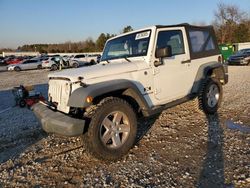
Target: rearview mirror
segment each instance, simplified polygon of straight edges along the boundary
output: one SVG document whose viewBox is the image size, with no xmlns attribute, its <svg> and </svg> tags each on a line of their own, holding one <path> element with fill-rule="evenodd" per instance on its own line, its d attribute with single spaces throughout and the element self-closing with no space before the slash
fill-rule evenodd
<svg viewBox="0 0 250 188">
<path fill-rule="evenodd" d="M 156 58 L 160 58 L 161 60 L 161 58 L 170 57 L 172 56 L 172 53 L 171 46 L 167 46 L 164 48 L 160 48 L 156 50 L 156 55 L 155 53 Z"/>
</svg>

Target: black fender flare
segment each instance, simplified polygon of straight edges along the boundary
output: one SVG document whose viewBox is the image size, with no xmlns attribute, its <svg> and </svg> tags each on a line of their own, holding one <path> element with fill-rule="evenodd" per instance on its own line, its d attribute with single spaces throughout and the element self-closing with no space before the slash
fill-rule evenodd
<svg viewBox="0 0 250 188">
<path fill-rule="evenodd" d="M 97 97 L 110 93 L 117 91 L 122 91 L 122 95 L 129 96 L 131 97 L 137 102 L 141 109 L 149 109 L 149 105 L 136 85 L 136 84 L 129 80 L 123 79 L 117 79 L 119 80 L 114 80 L 101 82 L 89 85 L 77 89 L 72 92 L 69 98 L 68 105 L 68 106 L 72 107 L 81 108 L 85 108 L 91 105 L 91 103 L 88 103 L 86 100 L 87 97 L 90 96 L 94 99 Z"/>
<path fill-rule="evenodd" d="M 212 74 L 214 73 L 219 80 L 223 80 L 224 83 L 222 84 L 226 84 L 228 81 L 227 68 L 225 69 L 223 64 L 220 63 L 215 61 L 216 62 L 212 62 L 206 63 L 200 66 L 197 72 L 193 86 L 191 90 L 191 93 L 198 93 L 202 87 L 203 84 L 206 80 L 208 75 L 210 76 L 214 76 Z"/>
</svg>

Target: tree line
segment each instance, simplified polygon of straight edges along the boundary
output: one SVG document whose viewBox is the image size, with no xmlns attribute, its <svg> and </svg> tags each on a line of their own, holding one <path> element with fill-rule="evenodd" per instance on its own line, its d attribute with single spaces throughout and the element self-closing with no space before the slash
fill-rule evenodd
<svg viewBox="0 0 250 188">
<path fill-rule="evenodd" d="M 68 41 L 64 43 L 56 44 L 35 44 L 19 46 L 17 50 L 22 51 L 36 51 L 42 53 L 69 53 L 74 52 L 78 53 L 89 52 L 100 52 L 102 51 L 107 40 L 112 37 L 116 36 L 115 34 L 103 33 L 101 33 L 95 42 L 93 39 L 89 38 L 87 40 L 78 42 L 74 42 Z M 121 33 L 125 33 L 133 30 L 132 26 L 127 26 L 122 29 Z"/>
<path fill-rule="evenodd" d="M 229 43 L 250 42 L 250 15 L 249 15 L 244 11 L 240 10 L 239 6 L 234 5 L 230 5 L 222 3 L 219 3 L 217 9 L 214 13 L 214 20 L 212 24 L 214 27 L 216 34 L 217 39 L 219 43 Z"/>
</svg>

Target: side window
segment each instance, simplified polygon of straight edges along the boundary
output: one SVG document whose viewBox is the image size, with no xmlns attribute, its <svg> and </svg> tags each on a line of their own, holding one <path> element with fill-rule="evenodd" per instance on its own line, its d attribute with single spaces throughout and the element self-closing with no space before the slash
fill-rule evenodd
<svg viewBox="0 0 250 188">
<path fill-rule="evenodd" d="M 244 53 L 244 54 L 249 55 L 250 55 L 250 50 L 247 49 Z"/>
<path fill-rule="evenodd" d="M 189 33 L 191 44 L 191 48 L 193 53 L 195 53 L 205 51 L 215 50 L 215 45 L 213 40 L 208 31 L 190 30 Z"/>
<path fill-rule="evenodd" d="M 86 56 L 84 55 L 76 55 L 75 58 L 84 58 Z"/>
<path fill-rule="evenodd" d="M 171 31 L 162 31 L 158 33 L 157 45 L 157 49 L 160 48 L 165 48 L 166 46 L 170 46 L 172 50 L 172 54 L 175 55 L 183 54 L 185 53 L 183 39 L 182 31 L 178 30 L 173 30 Z"/>
</svg>

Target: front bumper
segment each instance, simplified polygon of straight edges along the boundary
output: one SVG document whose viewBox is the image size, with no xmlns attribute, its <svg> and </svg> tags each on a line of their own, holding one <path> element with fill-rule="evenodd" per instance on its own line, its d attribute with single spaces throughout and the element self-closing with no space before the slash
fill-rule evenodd
<svg viewBox="0 0 250 188">
<path fill-rule="evenodd" d="M 236 60 L 228 60 L 228 64 L 231 65 L 246 65 L 248 62 L 243 59 L 238 59 Z"/>
<path fill-rule="evenodd" d="M 32 109 L 34 113 L 40 122 L 41 122 L 43 130 L 48 133 L 53 133 L 65 136 L 77 136 L 82 135 L 84 130 L 85 124 L 85 120 L 77 119 L 68 116 L 62 113 L 55 111 L 54 111 L 46 106 L 47 105 L 40 103 L 38 103 L 34 105 L 33 104 Z"/>
<path fill-rule="evenodd" d="M 6 68 L 8 71 L 14 71 L 15 66 L 14 68 L 14 66 L 10 66 Z"/>
</svg>

